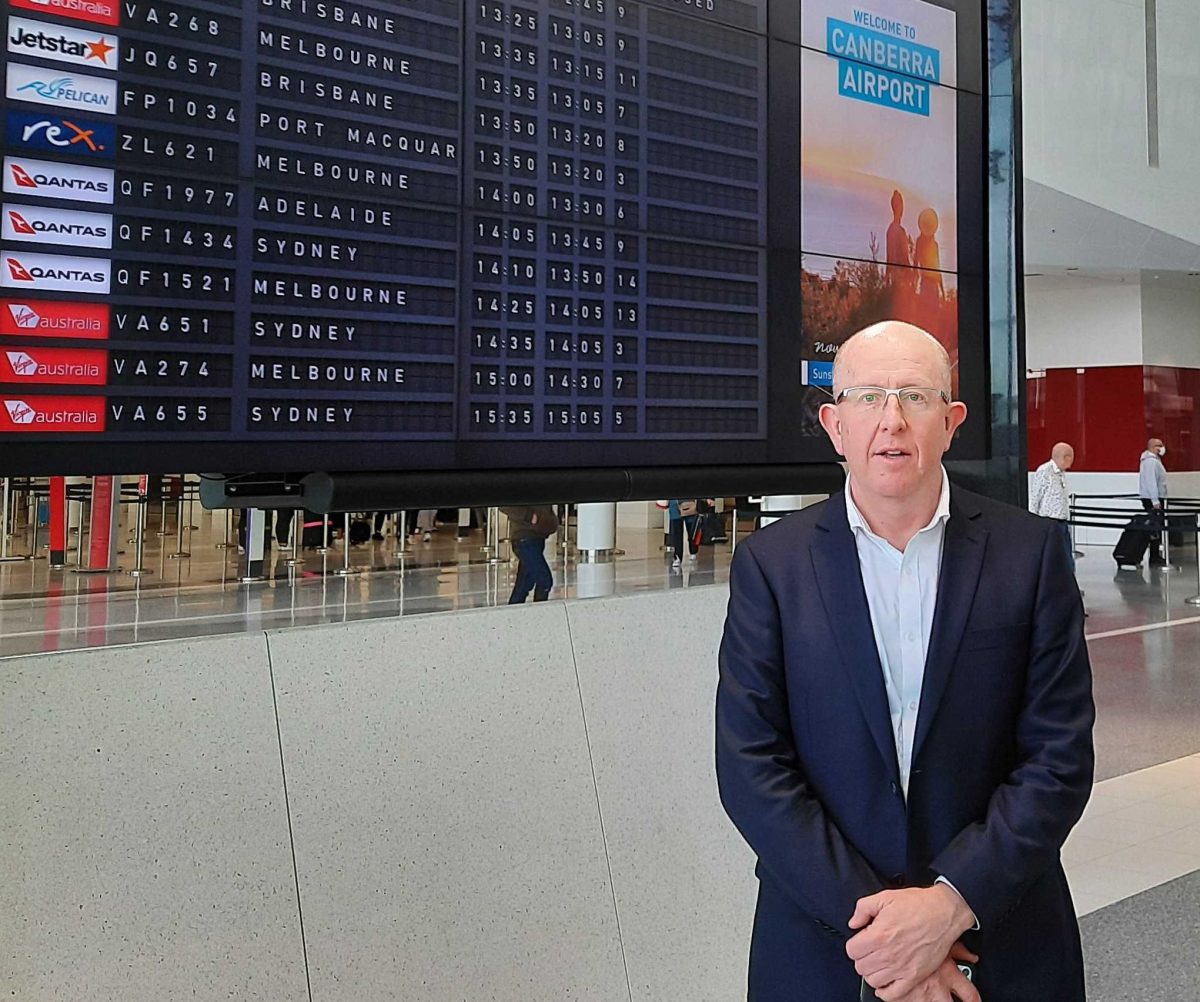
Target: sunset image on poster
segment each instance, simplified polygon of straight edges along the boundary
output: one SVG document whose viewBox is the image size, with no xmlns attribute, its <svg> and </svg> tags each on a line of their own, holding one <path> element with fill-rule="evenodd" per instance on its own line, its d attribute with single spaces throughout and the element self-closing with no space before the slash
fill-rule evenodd
<svg viewBox="0 0 1200 1002">
<path fill-rule="evenodd" d="M 888 318 L 904 319 L 931 331 L 957 360 L 958 295 L 957 134 L 956 92 L 946 83 L 955 81 L 954 12 L 915 0 L 864 7 L 845 0 L 819 0 L 805 5 L 804 44 L 821 47 L 801 52 L 801 183 L 802 381 L 819 386 L 830 384 L 832 355 L 849 334 L 871 323 Z"/>
</svg>

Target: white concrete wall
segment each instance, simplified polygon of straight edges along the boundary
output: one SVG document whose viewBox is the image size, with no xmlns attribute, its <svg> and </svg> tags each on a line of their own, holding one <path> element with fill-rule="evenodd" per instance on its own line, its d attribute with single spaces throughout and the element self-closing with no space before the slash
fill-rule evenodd
<svg viewBox="0 0 1200 1002">
<path fill-rule="evenodd" d="M 1200 287 L 1194 290 L 1164 285 L 1150 276 L 1143 281 L 1142 296 L 1143 364 L 1188 368 L 1200 368 Z"/>
<path fill-rule="evenodd" d="M 1027 367 L 1033 369 L 1114 365 L 1140 365 L 1143 361 L 1142 317 L 1142 293 L 1138 281 L 1121 282 L 1092 279 L 1042 277 L 1027 279 L 1025 287 Z"/>
<path fill-rule="evenodd" d="M 1031 179 L 1186 240 L 1200 243 L 1200 201 L 1195 194 L 1195 164 L 1200 161 L 1200 131 L 1195 128 L 1195 108 L 1200 102 L 1200 66 L 1194 56 L 1200 45 L 1200 24 L 1194 0 L 1158 0 L 1158 26 L 1160 167 L 1150 167 L 1147 151 L 1147 113 L 1145 5 L 1141 0 L 1025 0 L 1022 7 L 1024 173 Z"/>
<path fill-rule="evenodd" d="M 755 887 L 752 856 L 718 805 L 712 750 L 716 657 L 727 588 L 713 586 L 629 597 L 387 620 L 0 661 L 0 985 L 17 999 L 128 1002 L 254 997 L 283 1002 L 314 1002 L 562 1002 L 726 1002 L 743 996 Z"/>
</svg>

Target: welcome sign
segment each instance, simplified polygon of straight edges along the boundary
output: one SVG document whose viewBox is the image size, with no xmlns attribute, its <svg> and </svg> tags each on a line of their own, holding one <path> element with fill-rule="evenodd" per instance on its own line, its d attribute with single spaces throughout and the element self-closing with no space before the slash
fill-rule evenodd
<svg viewBox="0 0 1200 1002">
<path fill-rule="evenodd" d="M 941 82 L 941 54 L 937 49 L 915 42 L 917 30 L 915 26 L 856 9 L 852 12 L 857 24 L 831 17 L 827 19 L 826 40 L 829 53 L 838 58 L 839 94 L 925 116 L 930 114 L 929 87 Z"/>
</svg>

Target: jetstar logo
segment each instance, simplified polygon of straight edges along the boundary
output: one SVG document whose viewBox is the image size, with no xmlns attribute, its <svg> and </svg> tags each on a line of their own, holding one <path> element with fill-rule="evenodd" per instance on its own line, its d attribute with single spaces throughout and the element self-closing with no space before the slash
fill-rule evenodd
<svg viewBox="0 0 1200 1002">
<path fill-rule="evenodd" d="M 75 338 L 93 340 L 108 339 L 110 328 L 110 307 L 105 303 L 66 302 L 45 300 L 24 299 L 20 300 L 0 300 L 0 336 Z"/>
<path fill-rule="evenodd" d="M 70 27 L 53 25 L 20 17 L 9 17 L 8 51 L 19 55 L 26 54 L 56 61 L 113 70 L 119 65 L 119 42 L 110 36 Z"/>
<path fill-rule="evenodd" d="M 52 105 L 57 108 L 79 109 L 104 114 L 115 114 L 117 102 L 117 85 L 114 79 L 80 75 L 70 76 L 50 76 L 44 69 L 10 62 L 7 69 L 7 81 L 6 94 L 9 99 Z"/>
<path fill-rule="evenodd" d="M 6 136 L 10 146 L 19 146 L 100 159 L 113 159 L 116 145 L 115 125 L 86 120 L 75 116 L 66 117 L 25 112 L 9 111 Z"/>
<path fill-rule="evenodd" d="M 57 385 L 103 385 L 106 380 L 107 353 L 103 351 L 60 348 L 30 348 L 6 350 L 0 362 L 0 382 L 33 382 Z"/>
<path fill-rule="evenodd" d="M 108 294 L 111 274 L 111 263 L 108 259 L 75 257 L 41 254 L 22 254 L 20 258 L 6 251 L 3 255 L 4 269 L 0 274 L 0 285 L 12 288 L 30 288 L 60 291 Z"/>
<path fill-rule="evenodd" d="M 11 7 L 43 13 L 50 13 L 79 21 L 116 26 L 120 23 L 120 12 L 116 0 L 10 0 Z"/>
<path fill-rule="evenodd" d="M 104 397 L 39 396 L 21 398 L 4 398 L 4 407 L 0 414 L 0 431 L 48 432 L 63 431 L 101 432 L 104 426 Z"/>
<path fill-rule="evenodd" d="M 4 161 L 3 192 L 49 198 L 112 204 L 113 200 L 115 175 L 112 169 L 69 164 L 62 164 L 16 157 L 6 157 Z"/>
<path fill-rule="evenodd" d="M 112 215 L 48 208 L 32 205 L 4 205 L 3 210 L 3 225 L 0 234 L 6 239 L 38 243 L 59 244 L 75 247 L 110 249 L 112 245 Z"/>
</svg>

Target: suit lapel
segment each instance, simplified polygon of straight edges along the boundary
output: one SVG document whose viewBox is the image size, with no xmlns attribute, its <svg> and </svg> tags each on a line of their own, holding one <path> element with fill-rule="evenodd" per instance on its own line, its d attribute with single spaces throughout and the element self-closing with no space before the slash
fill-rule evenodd
<svg viewBox="0 0 1200 1002">
<path fill-rule="evenodd" d="M 920 707 L 914 740 L 913 757 L 914 763 L 935 717 L 950 674 L 974 599 L 986 549 L 988 533 L 979 520 L 980 511 L 966 498 L 960 502 L 952 490 L 949 520 L 946 524 L 936 603 L 923 680 Z"/>
<path fill-rule="evenodd" d="M 877 650 L 854 537 L 847 521 L 844 494 L 840 493 L 831 498 L 818 525 L 819 532 L 810 548 L 817 584 L 832 634 L 871 735 L 892 778 L 898 778 L 898 765 L 882 669 Z"/>
</svg>

